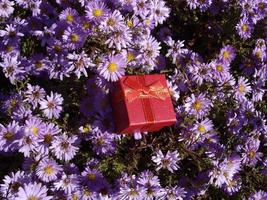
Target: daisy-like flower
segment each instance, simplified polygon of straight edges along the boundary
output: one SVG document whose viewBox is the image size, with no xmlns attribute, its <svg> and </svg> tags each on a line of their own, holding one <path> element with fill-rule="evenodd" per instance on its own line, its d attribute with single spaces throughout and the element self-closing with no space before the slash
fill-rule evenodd
<svg viewBox="0 0 267 200">
<path fill-rule="evenodd" d="M 6 127 L 1 124 L 0 125 L 0 150 L 6 152 L 13 151 L 17 149 L 18 147 L 18 141 L 21 137 L 21 128 L 18 123 L 19 122 L 13 121 L 6 126 Z"/>
<path fill-rule="evenodd" d="M 15 173 L 11 172 L 11 174 L 4 177 L 3 182 L 0 186 L 0 191 L 2 195 L 8 199 L 14 199 L 20 187 L 23 186 L 24 183 L 29 183 L 30 181 L 30 177 L 23 172 L 25 171 L 18 171 Z"/>
<path fill-rule="evenodd" d="M 50 119 L 54 117 L 58 119 L 62 110 L 63 97 L 62 99 L 61 94 L 55 93 L 52 92 L 52 90 L 49 97 L 47 94 L 46 99 L 42 99 L 40 102 L 40 109 L 44 111 L 43 112 L 46 117 Z"/>
<path fill-rule="evenodd" d="M 165 190 L 165 195 L 163 196 L 164 198 L 162 199 L 166 199 L 165 198 L 169 200 L 183 200 L 186 196 L 187 193 L 184 188 L 176 186 L 172 187 L 166 187 Z"/>
<path fill-rule="evenodd" d="M 262 153 L 258 151 L 260 143 L 260 141 L 258 140 L 248 140 L 248 141 L 244 146 L 242 149 L 243 150 L 242 157 L 242 163 L 243 163 L 249 166 L 254 166 L 258 163 L 257 162 L 261 160 L 261 158 L 263 155 Z"/>
<path fill-rule="evenodd" d="M 24 127 L 24 132 L 34 137 L 38 137 L 40 133 L 44 131 L 45 125 L 45 124 L 41 119 L 36 117 L 33 117 L 27 120 L 26 121 Z"/>
<path fill-rule="evenodd" d="M 180 92 L 179 88 L 175 83 L 171 81 L 167 81 L 168 86 L 170 94 L 172 98 L 176 103 L 180 97 Z"/>
<path fill-rule="evenodd" d="M 67 8 L 60 13 L 59 18 L 61 20 L 63 20 L 70 24 L 73 24 L 78 16 L 78 14 L 76 10 L 69 7 Z"/>
<path fill-rule="evenodd" d="M 210 100 L 206 98 L 205 94 L 200 94 L 195 96 L 195 94 L 191 94 L 191 97 L 188 97 L 186 98 L 184 106 L 185 106 L 185 111 L 192 115 L 194 115 L 199 119 L 205 116 L 209 111 L 212 104 Z"/>
<path fill-rule="evenodd" d="M 28 84 L 27 87 L 27 89 L 24 94 L 25 96 L 25 100 L 23 100 L 31 104 L 32 104 L 34 109 L 36 108 L 41 99 L 43 99 L 45 95 L 46 94 L 44 89 L 37 85 L 38 86 L 33 86 L 30 84 Z"/>
<path fill-rule="evenodd" d="M 246 17 L 242 17 L 244 18 L 241 18 L 240 22 L 236 25 L 237 32 L 241 38 L 246 39 L 250 38 L 253 30 L 253 26 L 248 20 Z"/>
<path fill-rule="evenodd" d="M 18 42 L 19 38 L 24 36 L 24 34 L 20 32 L 19 27 L 18 29 L 15 25 L 11 24 L 7 24 L 5 28 L 6 29 L 0 29 L 0 37 L 3 37 L 2 40 L 4 44 L 6 44 L 14 42 L 14 43 Z"/>
<path fill-rule="evenodd" d="M 123 30 L 121 29 L 125 28 L 124 22 L 124 18 L 120 12 L 121 11 L 115 10 L 113 13 L 109 14 L 105 20 L 101 23 L 100 28 L 100 29 L 104 31 L 108 31 Z"/>
<path fill-rule="evenodd" d="M 110 34 L 109 38 L 105 41 L 105 44 L 107 44 L 109 48 L 115 48 L 120 51 L 121 51 L 122 48 L 127 48 L 127 47 L 132 41 L 132 36 L 131 32 L 128 27 L 124 26 L 119 30 L 114 31 Z"/>
<path fill-rule="evenodd" d="M 172 59 L 172 63 L 175 64 L 178 58 L 182 56 L 184 56 L 182 55 L 188 51 L 185 47 L 184 49 L 184 41 L 177 40 L 176 42 L 170 37 L 169 36 L 166 42 L 167 44 L 170 48 L 167 53 L 166 55 L 167 57 L 171 57 Z"/>
<path fill-rule="evenodd" d="M 263 200 L 267 199 L 267 192 L 260 190 L 252 194 L 251 195 L 248 199 L 249 200 Z"/>
<path fill-rule="evenodd" d="M 38 133 L 38 139 L 37 139 L 39 146 L 37 147 L 39 152 L 42 154 L 47 155 L 49 154 L 49 148 L 51 145 L 51 144 L 55 138 L 55 136 L 59 134 L 61 131 L 58 126 L 52 123 L 47 123 L 49 124 L 45 124 L 45 126 L 42 132 L 41 131 L 39 135 Z"/>
<path fill-rule="evenodd" d="M 207 119 L 203 120 L 201 122 L 197 122 L 194 126 L 193 128 L 194 132 L 199 136 L 196 137 L 198 137 L 211 131 L 212 129 L 213 131 L 213 125 L 211 120 Z"/>
<path fill-rule="evenodd" d="M 169 171 L 173 173 L 173 171 L 178 169 L 180 167 L 177 164 L 177 163 L 181 158 L 179 157 L 179 153 L 176 151 L 172 152 L 168 151 L 166 155 L 163 155 L 162 151 L 160 149 L 156 154 L 155 156 L 152 156 L 152 160 L 157 166 L 156 170 L 158 171 L 159 170 L 162 168 L 164 169 L 168 169 Z"/>
<path fill-rule="evenodd" d="M 209 64 L 202 63 L 200 64 L 196 64 L 198 65 L 192 64 L 194 65 L 189 65 L 189 71 L 191 74 L 193 82 L 194 81 L 199 85 L 203 85 L 201 84 L 205 81 L 211 81 L 212 79 L 210 75 L 211 74 L 210 71 L 211 71 L 208 65 Z"/>
<path fill-rule="evenodd" d="M 49 200 L 53 198 L 52 196 L 48 196 L 47 192 L 48 190 L 45 186 L 40 183 L 33 182 L 35 183 L 24 184 L 23 187 L 20 187 L 17 195 L 14 200 Z"/>
<path fill-rule="evenodd" d="M 75 29 L 72 27 L 68 27 L 64 32 L 63 36 L 62 37 L 65 42 L 66 42 L 66 46 L 72 50 L 82 47 L 85 41 L 86 37 L 82 29 L 76 27 Z"/>
<path fill-rule="evenodd" d="M 50 147 L 52 151 L 56 157 L 57 158 L 61 160 L 68 161 L 72 159 L 76 154 L 78 151 L 78 147 L 76 146 L 78 141 L 78 140 L 77 136 L 75 136 L 69 137 L 65 134 L 57 136 L 56 136 L 52 143 L 51 147 Z"/>
<path fill-rule="evenodd" d="M 95 66 L 96 65 L 92 63 L 92 61 L 84 51 L 82 51 L 82 52 L 78 54 L 75 52 L 68 54 L 68 56 L 67 56 L 70 61 L 69 62 L 70 66 L 69 71 L 74 71 L 78 78 L 80 78 L 83 73 L 86 78 L 88 75 L 86 70 L 87 68 Z"/>
<path fill-rule="evenodd" d="M 91 169 L 90 167 L 86 167 L 84 171 L 82 172 L 81 176 L 82 182 L 86 185 L 91 189 L 95 191 L 97 191 L 101 189 L 106 183 L 105 184 L 105 180 L 103 176 L 99 171 L 95 169 Z"/>
<path fill-rule="evenodd" d="M 38 165 L 36 169 L 36 174 L 38 177 L 40 179 L 45 182 L 49 182 L 57 179 L 58 178 L 57 175 L 62 171 L 62 167 L 59 165 L 58 165 L 56 161 L 48 159 L 42 159 Z"/>
<path fill-rule="evenodd" d="M 267 55 L 266 51 L 267 51 L 266 47 L 257 47 L 255 48 L 254 48 L 253 52 L 253 56 L 259 61 L 263 62 L 266 61 Z"/>
<path fill-rule="evenodd" d="M 121 77 L 124 75 L 125 70 L 126 66 L 126 62 L 123 56 L 119 54 L 115 54 L 117 55 L 109 55 L 104 61 L 100 67 L 100 75 L 101 75 L 106 79 L 109 81 L 116 81 Z"/>
<path fill-rule="evenodd" d="M 236 55 L 235 53 L 235 49 L 230 45 L 227 45 L 225 46 L 220 50 L 219 57 L 223 62 L 227 63 L 231 63 L 234 59 Z"/>
<path fill-rule="evenodd" d="M 104 20 L 107 16 L 108 10 L 106 6 L 103 2 L 96 0 L 92 0 L 94 1 L 89 2 L 86 7 L 86 12 L 88 19 L 89 19 L 95 22 L 99 22 L 98 23 Z"/>
<path fill-rule="evenodd" d="M 77 190 L 79 182 L 78 179 L 77 175 L 74 174 L 68 175 L 64 173 L 61 178 L 61 179 L 58 180 L 54 182 L 54 186 L 56 190 L 63 190 L 66 194 L 70 194 L 74 191 Z"/>
<path fill-rule="evenodd" d="M 14 7 L 14 2 L 9 0 L 1 0 L 0 3 L 0 17 L 2 17 L 6 18 L 10 16 L 12 14 L 14 10 L 13 5 Z"/>
<path fill-rule="evenodd" d="M 222 61 L 218 59 L 217 59 L 213 61 L 209 64 L 209 65 L 212 70 L 214 76 L 212 76 L 212 78 L 218 81 L 221 81 L 224 76 L 229 73 L 230 69 L 230 67 L 229 63 L 225 63 Z"/>
<path fill-rule="evenodd" d="M 137 200 L 142 199 L 145 193 L 145 188 L 138 185 L 134 186 L 135 187 L 131 186 L 125 185 L 127 186 L 124 186 L 120 187 L 119 196 L 118 194 L 118 199 L 125 200 Z"/>
<path fill-rule="evenodd" d="M 237 84 L 235 87 L 235 92 L 234 94 L 237 99 L 240 100 L 244 99 L 246 94 L 251 92 L 251 86 L 250 86 L 248 81 L 247 79 L 243 77 L 239 77 Z"/>
<path fill-rule="evenodd" d="M 3 62 L 0 62 L 0 67 L 4 68 L 3 69 L 3 71 L 6 77 L 9 78 L 9 79 L 12 84 L 16 83 L 14 82 L 19 79 L 21 74 L 25 72 L 20 66 L 21 62 L 19 60 L 17 54 L 16 56 L 12 56 L 8 55 L 3 58 Z"/>
<path fill-rule="evenodd" d="M 167 7 L 166 6 L 164 1 L 158 0 L 156 0 L 151 2 L 151 7 L 150 7 L 153 19 L 155 20 L 155 24 L 157 27 L 157 24 L 162 24 L 166 19 L 167 18 L 168 18 L 170 13 L 170 9 Z"/>
</svg>

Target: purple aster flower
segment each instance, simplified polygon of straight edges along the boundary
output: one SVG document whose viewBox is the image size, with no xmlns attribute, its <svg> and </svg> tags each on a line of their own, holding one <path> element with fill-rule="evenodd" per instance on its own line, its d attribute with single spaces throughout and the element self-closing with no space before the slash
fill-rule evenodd
<svg viewBox="0 0 267 200">
<path fill-rule="evenodd" d="M 132 41 L 132 35 L 130 29 L 125 26 L 118 30 L 111 32 L 108 38 L 105 42 L 105 44 L 107 44 L 109 48 L 115 48 L 120 51 L 123 48 L 127 48 Z"/>
<path fill-rule="evenodd" d="M 235 53 L 235 49 L 230 45 L 227 45 L 225 46 L 220 50 L 219 59 L 222 59 L 220 60 L 226 63 L 231 63 L 234 59 L 236 55 Z"/>
<path fill-rule="evenodd" d="M 10 175 L 6 175 L 3 180 L 3 182 L 0 186 L 0 191 L 3 197 L 5 197 L 8 199 L 14 199 L 18 192 L 20 187 L 22 187 L 24 183 L 29 183 L 30 181 L 30 177 L 22 171 L 17 171 L 16 173 L 12 172 L 11 173 Z"/>
<path fill-rule="evenodd" d="M 242 148 L 244 153 L 242 153 L 242 163 L 249 166 L 255 166 L 259 160 L 260 162 L 263 155 L 262 153 L 258 151 L 260 143 L 261 142 L 257 139 L 256 141 L 253 139 L 247 141 L 243 148 Z"/>
<path fill-rule="evenodd" d="M 96 65 L 92 63 L 92 61 L 84 51 L 82 51 L 82 52 L 78 54 L 74 52 L 69 54 L 68 54 L 67 58 L 68 56 L 70 66 L 69 71 L 74 71 L 78 78 L 80 78 L 83 73 L 86 78 L 88 75 L 86 69 L 87 68 L 95 66 Z"/>
<path fill-rule="evenodd" d="M 75 9 L 68 7 L 59 14 L 59 19 L 62 20 L 66 21 L 67 23 L 72 24 L 76 21 L 75 20 L 77 21 L 78 16 L 78 12 Z"/>
<path fill-rule="evenodd" d="M 234 177 L 235 174 L 240 171 L 241 161 L 240 157 L 236 156 L 232 156 L 229 158 L 225 158 L 222 162 L 216 161 L 214 162 L 215 166 L 213 170 L 211 171 L 209 175 L 210 179 L 210 183 L 211 183 L 218 187 L 222 187 L 224 183 L 229 185 L 229 181 L 232 181 Z"/>
<path fill-rule="evenodd" d="M 253 55 L 258 61 L 262 62 L 266 61 L 267 55 L 266 51 L 266 47 L 255 47 L 253 51 Z"/>
<path fill-rule="evenodd" d="M 82 47 L 86 39 L 86 35 L 84 34 L 83 30 L 77 27 L 68 27 L 64 32 L 63 37 L 62 35 L 63 40 L 66 44 L 67 48 L 71 49 L 72 50 Z"/>
<path fill-rule="evenodd" d="M 6 77 L 9 78 L 10 82 L 13 84 L 14 84 L 16 80 L 20 80 L 21 78 L 21 74 L 25 72 L 20 66 L 21 62 L 19 60 L 17 54 L 16 56 L 12 56 L 8 55 L 3 58 L 3 62 L 0 62 L 0 67 L 4 68 L 3 69 L 3 71 Z"/>
<path fill-rule="evenodd" d="M 195 115 L 198 119 L 204 117 L 209 111 L 212 104 L 212 102 L 208 99 L 206 98 L 205 94 L 200 94 L 195 96 L 194 94 L 191 94 L 191 97 L 187 97 L 185 101 L 184 108 L 185 106 L 185 111 L 192 115 Z"/>
<path fill-rule="evenodd" d="M 18 145 L 19 143 L 19 149 L 18 151 L 24 154 L 25 157 L 29 157 L 32 155 L 30 154 L 36 153 L 36 148 L 38 147 L 38 143 L 36 139 L 36 135 L 35 137 L 32 133 L 28 132 L 25 132 L 21 139 L 20 138 Z"/>
<path fill-rule="evenodd" d="M 109 11 L 104 3 L 96 0 L 94 0 L 90 2 L 86 5 L 86 16 L 91 20 L 99 23 L 100 22 L 105 20 Z"/>
<path fill-rule="evenodd" d="M 66 194 L 70 194 L 76 190 L 77 190 L 79 182 L 77 175 L 74 174 L 68 175 L 64 173 L 61 178 L 54 182 L 54 186 L 56 190 L 63 190 Z"/>
<path fill-rule="evenodd" d="M 183 200 L 186 196 L 187 193 L 184 188 L 176 186 L 172 187 L 166 187 L 165 189 L 165 193 L 164 198 L 168 199 L 169 200 Z"/>
<path fill-rule="evenodd" d="M 187 49 L 184 48 L 184 41 L 177 40 L 176 42 L 170 37 L 169 36 L 166 42 L 167 44 L 170 48 L 167 53 L 166 55 L 167 57 L 171 57 L 172 59 L 172 63 L 175 64 L 176 64 L 177 59 L 182 56 L 183 56 L 183 54 L 187 52 Z"/>
<path fill-rule="evenodd" d="M 105 57 L 104 61 L 100 67 L 100 75 L 101 75 L 106 79 L 109 81 L 116 81 L 125 74 L 124 73 L 126 66 L 126 62 L 122 55 L 118 54 L 114 55 L 109 55 L 106 59 Z"/>
<path fill-rule="evenodd" d="M 142 199 L 145 193 L 145 188 L 138 185 L 134 186 L 135 187 L 131 186 L 124 186 L 120 187 L 120 189 L 119 193 L 118 198 L 122 200 L 137 200 Z"/>
<path fill-rule="evenodd" d="M 180 92 L 179 88 L 176 84 L 175 82 L 167 81 L 168 88 L 171 96 L 174 101 L 177 102 L 180 97 Z"/>
<path fill-rule="evenodd" d="M 243 77 L 239 77 L 237 84 L 235 88 L 235 92 L 234 94 L 237 99 L 240 100 L 244 99 L 246 94 L 250 93 L 251 91 L 251 86 L 250 86 L 248 81 L 247 79 Z"/>
<path fill-rule="evenodd" d="M 62 99 L 61 94 L 55 93 L 52 92 L 52 90 L 49 97 L 47 94 L 46 99 L 42 99 L 40 102 L 40 109 L 43 110 L 44 115 L 48 118 L 51 119 L 54 117 L 58 119 L 62 110 L 63 97 Z"/>
<path fill-rule="evenodd" d="M 150 7 L 152 15 L 151 15 L 155 21 L 156 26 L 158 25 L 156 24 L 161 24 L 168 18 L 170 13 L 170 10 L 167 6 L 166 8 L 165 2 L 160 0 L 155 0 L 157 1 L 152 1 Z"/>
<path fill-rule="evenodd" d="M 21 132 L 21 128 L 18 123 L 19 122 L 13 121 L 12 120 L 6 127 L 1 124 L 0 125 L 0 150 L 6 152 L 13 151 L 17 149 L 18 147 L 18 141 L 21 137 L 22 133 Z"/>
<path fill-rule="evenodd" d="M 200 136 L 209 132 L 213 130 L 213 124 L 211 120 L 207 119 L 203 120 L 201 122 L 197 122 L 193 127 L 194 132 L 198 135 L 195 137 L 200 137 Z"/>
<path fill-rule="evenodd" d="M 151 6 L 149 1 L 145 0 L 135 0 L 137 1 L 132 1 L 132 3 L 131 3 L 133 7 L 134 13 L 137 15 L 141 16 L 143 18 L 147 16 L 150 12 L 150 6 Z"/>
<path fill-rule="evenodd" d="M 15 25 L 9 24 L 11 25 L 7 24 L 5 29 L 0 30 L 0 37 L 3 37 L 3 40 L 2 40 L 4 44 L 8 44 L 9 42 L 14 43 L 16 43 L 20 38 L 24 36 L 24 34 L 20 32 L 19 27 L 18 29 Z"/>
<path fill-rule="evenodd" d="M 202 64 L 194 65 L 190 65 L 189 67 L 189 71 L 191 74 L 193 82 L 194 81 L 199 85 L 203 85 L 201 84 L 205 81 L 209 81 L 210 82 L 212 81 L 212 77 L 209 75 L 211 74 L 210 71 L 211 71 L 209 65 L 204 63 L 200 63 Z"/>
<path fill-rule="evenodd" d="M 23 187 L 20 187 L 17 195 L 15 198 L 15 200 L 34 200 L 36 199 L 49 200 L 53 198 L 52 196 L 48 196 L 47 191 L 48 193 L 48 188 L 47 190 L 46 186 L 45 186 L 40 183 L 33 182 L 35 183 L 24 184 Z"/>
<path fill-rule="evenodd" d="M 220 82 L 223 78 L 224 77 L 230 72 L 230 64 L 228 63 L 226 63 L 218 59 L 217 59 L 213 61 L 209 64 L 211 69 L 212 69 L 212 76 L 213 74 L 212 78 L 217 81 Z"/>
<path fill-rule="evenodd" d="M 179 157 L 179 153 L 176 151 L 172 152 L 168 151 L 166 155 L 163 155 L 162 151 L 160 149 L 156 154 L 155 156 L 152 156 L 152 161 L 157 164 L 157 168 L 156 169 L 157 171 L 161 169 L 161 168 L 166 169 L 173 173 L 173 171 L 178 169 L 180 167 L 177 164 L 177 163 L 181 158 Z"/>
<path fill-rule="evenodd" d="M 13 1 L 5 0 L 1 0 L 0 5 L 0 17 L 8 18 L 6 17 L 9 17 L 12 13 L 13 15 L 14 7 L 13 9 L 14 3 Z"/>
<path fill-rule="evenodd" d="M 41 119 L 36 117 L 33 117 L 27 120 L 26 121 L 24 127 L 24 132 L 34 137 L 38 137 L 40 133 L 42 133 L 43 132 L 45 128 L 45 124 Z"/>
<path fill-rule="evenodd" d="M 161 47 L 159 42 L 154 38 L 151 36 L 149 36 L 140 41 L 139 45 L 140 47 L 140 55 L 138 55 L 138 58 L 141 57 L 141 63 L 150 66 L 150 68 L 154 69 L 154 65 L 156 64 L 156 59 L 159 55 Z M 147 70 L 152 70 L 150 69 L 149 69 Z"/>
<path fill-rule="evenodd" d="M 75 136 L 69 137 L 65 134 L 57 136 L 56 136 L 54 140 L 52 142 L 51 149 L 53 153 L 56 157 L 57 158 L 61 160 L 68 161 L 72 159 L 76 154 L 78 151 L 78 147 L 76 146 L 78 141 L 78 140 L 77 136 Z"/>
<path fill-rule="evenodd" d="M 37 85 L 38 86 L 33 86 L 30 84 L 28 84 L 27 87 L 27 89 L 24 94 L 25 96 L 25 100 L 23 100 L 33 105 L 33 108 L 36 108 L 38 104 L 39 102 L 40 104 L 40 100 L 42 100 L 44 98 L 45 94 L 46 94 L 44 89 Z"/>
<path fill-rule="evenodd" d="M 251 195 L 248 199 L 249 200 L 263 200 L 267 199 L 267 192 L 260 190 L 252 194 Z"/>
<path fill-rule="evenodd" d="M 109 14 L 108 15 L 106 19 L 101 23 L 100 28 L 101 30 L 109 32 L 112 31 L 121 30 L 125 29 L 124 20 L 124 18 L 120 12 L 121 11 L 116 10 L 115 11 Z"/>
<path fill-rule="evenodd" d="M 110 155 L 114 153 L 116 149 L 115 134 L 114 134 L 107 132 L 95 131 L 97 132 L 92 133 L 91 136 L 91 140 L 93 144 L 93 149 L 96 153 L 98 155 Z"/>
<path fill-rule="evenodd" d="M 90 189 L 94 191 L 98 191 L 104 187 L 107 183 L 104 178 L 102 174 L 97 170 L 95 169 L 91 169 L 90 167 L 86 167 L 84 171 L 83 171 L 81 175 L 82 181 L 85 185 L 87 185 Z"/>
<path fill-rule="evenodd" d="M 212 0 L 199 0 L 198 3 L 198 7 L 199 7 L 201 12 L 203 12 L 207 10 L 211 5 L 212 4 Z"/>
<path fill-rule="evenodd" d="M 38 134 L 38 139 L 37 139 L 39 146 L 37 147 L 39 152 L 42 154 L 48 155 L 49 153 L 49 149 L 51 145 L 51 144 L 55 138 L 55 136 L 59 134 L 62 130 L 56 125 L 52 123 L 47 123 L 49 124 L 45 124 L 44 130 L 39 133 L 41 134 Z"/>
<path fill-rule="evenodd" d="M 56 161 L 49 159 L 46 158 L 41 160 L 36 169 L 36 174 L 38 177 L 40 179 L 45 182 L 48 182 L 56 180 L 58 178 L 58 174 L 62 171 L 62 167 L 59 165 L 58 165 Z"/>
<path fill-rule="evenodd" d="M 242 17 L 244 18 L 241 18 L 240 22 L 236 25 L 237 32 L 241 38 L 246 39 L 250 38 L 253 30 L 253 26 L 248 20 L 246 17 Z"/>
</svg>

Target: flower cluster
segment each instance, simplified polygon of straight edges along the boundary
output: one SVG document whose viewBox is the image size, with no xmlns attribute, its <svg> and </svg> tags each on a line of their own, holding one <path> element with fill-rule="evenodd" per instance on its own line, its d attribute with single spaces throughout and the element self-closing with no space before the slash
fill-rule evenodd
<svg viewBox="0 0 267 200">
<path fill-rule="evenodd" d="M 36 0 L 0 0 L 0 179 L 0 199 L 21 200 L 77 199 L 82 200 L 105 199 L 140 200 L 215 199 L 219 196 L 225 199 L 267 199 L 266 187 L 267 159 L 266 154 L 267 128 L 266 119 L 267 41 L 264 20 L 267 16 L 267 0 L 188 0 L 184 1 L 160 0 L 77 0 L 58 0 L 54 1 Z M 115 81 L 124 75 L 159 73 L 165 74 L 177 117 L 177 122 L 174 126 L 163 129 L 155 133 L 135 133 L 131 135 L 118 134 L 115 130 L 111 104 L 109 98 Z"/>
</svg>

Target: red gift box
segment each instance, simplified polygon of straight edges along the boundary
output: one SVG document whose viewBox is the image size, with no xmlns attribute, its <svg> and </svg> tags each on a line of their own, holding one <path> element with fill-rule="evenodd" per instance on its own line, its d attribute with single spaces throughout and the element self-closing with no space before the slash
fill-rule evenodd
<svg viewBox="0 0 267 200">
<path fill-rule="evenodd" d="M 112 97 L 113 114 L 114 114 L 116 128 L 118 133 L 129 133 L 150 131 L 156 131 L 166 126 L 170 126 L 176 122 L 176 117 L 173 106 L 170 94 L 167 85 L 166 79 L 164 75 L 155 74 L 157 75 L 146 75 L 124 76 L 118 80 L 115 84 L 115 88 Z"/>
</svg>

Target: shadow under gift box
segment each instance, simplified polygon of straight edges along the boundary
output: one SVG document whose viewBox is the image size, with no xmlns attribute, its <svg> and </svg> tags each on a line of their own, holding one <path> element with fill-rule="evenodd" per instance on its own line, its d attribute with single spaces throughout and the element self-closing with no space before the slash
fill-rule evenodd
<svg viewBox="0 0 267 200">
<path fill-rule="evenodd" d="M 140 75 L 124 76 L 115 83 L 115 87 L 112 93 L 112 103 L 114 119 L 117 132 L 127 134 L 137 132 L 148 132 L 157 131 L 164 127 L 173 125 L 176 121 L 176 114 L 175 114 L 170 94 L 168 89 L 166 80 L 165 75 L 159 74 L 153 75 Z"/>
</svg>

